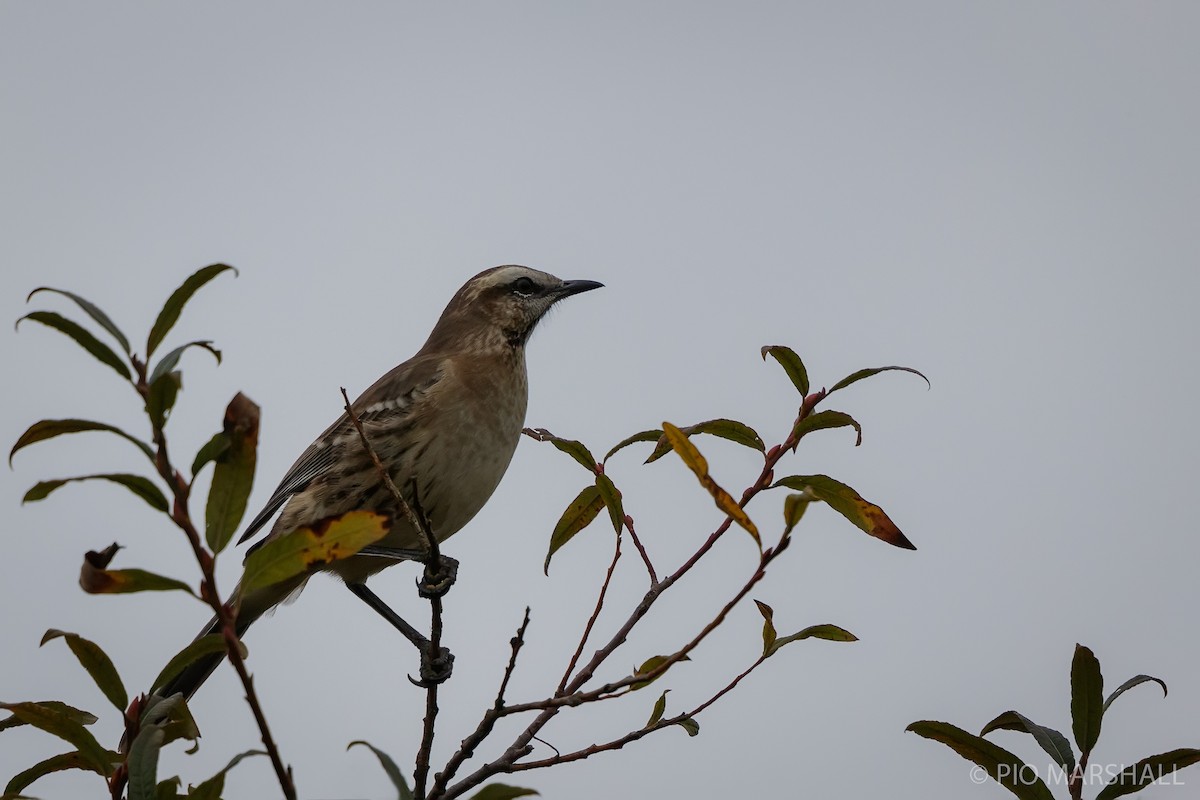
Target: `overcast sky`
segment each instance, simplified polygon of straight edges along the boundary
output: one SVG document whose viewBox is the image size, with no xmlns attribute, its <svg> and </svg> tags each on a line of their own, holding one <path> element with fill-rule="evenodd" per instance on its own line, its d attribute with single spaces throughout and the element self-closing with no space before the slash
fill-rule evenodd
<svg viewBox="0 0 1200 800">
<path fill-rule="evenodd" d="M 164 297 L 194 269 L 219 260 L 238 266 L 199 294 L 169 340 L 215 339 L 223 365 L 198 350 L 184 357 L 185 388 L 168 433 L 181 464 L 216 430 L 226 401 L 240 389 L 264 408 L 255 506 L 296 456 L 340 411 L 339 385 L 355 393 L 417 349 L 454 289 L 483 267 L 517 262 L 608 287 L 567 301 L 530 342 L 530 422 L 604 450 L 629 433 L 661 424 L 735 416 L 775 443 L 786 435 L 798 398 L 781 370 L 758 359 L 762 344 L 791 344 L 820 386 L 861 367 L 906 363 L 931 377 L 885 374 L 834 397 L 865 426 L 862 448 L 844 430 L 815 434 L 779 473 L 831 473 L 886 508 L 920 550 L 906 553 L 864 536 L 827 509 L 814 509 L 756 596 L 774 605 L 781 630 L 832 621 L 862 637 L 855 645 L 805 641 L 783 651 L 701 719 L 696 739 L 675 728 L 577 765 L 505 779 L 555 797 L 1006 797 L 1001 787 L 972 785 L 967 761 L 903 729 L 915 719 L 938 718 L 975 730 L 1006 708 L 1069 732 L 1067 673 L 1076 641 L 1096 650 L 1109 688 L 1142 671 L 1167 680 L 1170 698 L 1141 687 L 1113 707 L 1094 761 L 1109 766 L 1200 742 L 1196 567 L 1198 241 L 1200 200 L 1200 12 L 1193 3 L 353 3 L 0 3 L 0 318 L 24 315 L 27 291 L 45 284 L 84 294 L 141 342 Z M 1 484 L 6 553 L 0 564 L 3 701 L 58 697 L 101 714 L 100 740 L 115 743 L 117 718 L 60 641 L 36 648 L 45 628 L 79 631 L 112 652 L 131 692 L 144 687 L 208 616 L 184 595 L 88 597 L 75 584 L 82 552 L 120 541 L 118 563 L 194 578 L 182 536 L 135 498 L 112 486 L 70 485 L 43 503 L 19 506 L 23 491 L 42 478 L 143 468 L 133 448 L 99 434 L 80 434 L 21 452 Z M 512 699 L 531 700 L 558 679 L 610 554 L 611 532 L 599 521 L 540 573 L 550 529 L 589 476 L 551 447 L 525 440 L 492 502 L 447 548 L 463 565 L 447 603 L 447 642 L 459 658 L 442 697 L 442 759 L 489 704 L 525 604 L 534 618 Z M 368 752 L 344 746 L 363 737 L 412 765 L 424 699 L 403 677 L 417 666 L 407 646 L 336 582 L 322 579 L 246 637 L 263 702 L 304 799 L 390 796 L 389 784 Z M 0 440 L 10 442 L 38 418 L 91 417 L 144 431 L 133 394 L 61 335 L 31 323 L 0 339 L 6 388 Z M 647 444 L 614 457 L 609 469 L 662 571 L 721 522 L 711 502 L 675 457 L 641 467 Z M 616 657 L 610 676 L 689 639 L 755 562 L 746 537 L 732 537 Z M 198 782 L 257 739 L 232 671 L 223 667 L 192 703 L 204 736 L 198 755 L 164 754 L 160 773 Z M 760 617 L 748 602 L 722 633 L 664 679 L 673 709 L 698 701 L 758 654 Z M 642 724 L 655 697 L 647 693 L 560 720 L 542 736 L 564 751 Z M 29 729 L 0 733 L 0 780 L 63 747 Z M 715 476 L 736 495 L 758 473 L 753 452 L 702 437 Z M 408 565 L 371 584 L 396 607 L 424 621 Z M 259 759 L 231 774 L 229 797 L 272 797 L 270 765 Z M 98 779 L 53 775 L 30 790 L 43 798 L 99 795 Z M 628 609 L 645 579 L 630 552 L 614 590 Z M 782 493 L 750 505 L 761 529 L 778 535 Z M 1045 769 L 1046 758 L 1027 736 L 992 737 Z M 233 552 L 220 563 L 223 586 L 234 585 L 241 559 Z M 41 295 L 32 305 L 80 316 L 71 304 Z M 1142 797 L 1184 797 L 1189 789 L 1153 788 Z"/>
</svg>

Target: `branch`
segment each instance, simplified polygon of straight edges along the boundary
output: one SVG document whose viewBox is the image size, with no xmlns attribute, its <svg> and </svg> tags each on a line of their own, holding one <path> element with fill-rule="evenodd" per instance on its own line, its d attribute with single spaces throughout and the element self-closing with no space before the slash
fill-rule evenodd
<svg viewBox="0 0 1200 800">
<path fill-rule="evenodd" d="M 575 669 L 579 659 L 597 620 L 602 611 L 604 603 L 613 575 L 621 554 L 621 540 L 619 532 L 616 537 L 613 557 L 600 588 L 595 607 L 585 626 L 583 633 L 556 690 L 556 695 L 560 695 L 564 692 L 566 685 Z"/>
</svg>

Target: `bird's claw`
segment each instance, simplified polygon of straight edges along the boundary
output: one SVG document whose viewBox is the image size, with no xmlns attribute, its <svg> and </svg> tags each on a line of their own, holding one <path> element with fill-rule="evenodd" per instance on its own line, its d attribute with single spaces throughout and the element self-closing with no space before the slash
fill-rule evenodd
<svg viewBox="0 0 1200 800">
<path fill-rule="evenodd" d="M 448 556 L 441 555 L 437 564 L 432 566 L 427 565 L 424 575 L 417 582 L 418 594 L 425 599 L 430 599 L 444 596 L 456 581 L 459 564 L 457 560 Z"/>
<path fill-rule="evenodd" d="M 454 655 L 445 647 L 440 647 L 437 654 L 433 655 L 430 648 L 426 645 L 420 648 L 421 652 L 420 679 L 414 679 L 411 675 L 407 676 L 411 683 L 422 688 L 429 688 L 442 683 L 451 677 L 454 659 Z"/>
</svg>

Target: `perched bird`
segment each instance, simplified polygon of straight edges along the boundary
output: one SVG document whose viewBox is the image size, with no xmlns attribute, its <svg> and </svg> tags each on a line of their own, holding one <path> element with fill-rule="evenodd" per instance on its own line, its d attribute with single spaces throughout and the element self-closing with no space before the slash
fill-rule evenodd
<svg viewBox="0 0 1200 800">
<path fill-rule="evenodd" d="M 414 356 L 382 376 L 351 405 L 396 486 L 422 510 L 439 542 L 459 531 L 480 511 L 503 477 L 520 437 L 527 405 L 526 343 L 533 329 L 551 307 L 563 298 L 603 286 L 588 280 L 564 281 L 548 273 L 510 264 L 481 272 L 461 287 L 448 304 L 423 347 Z M 419 558 L 423 547 L 421 536 L 405 518 L 366 452 L 348 414 L 344 414 L 303 452 L 285 475 L 261 512 L 251 521 L 240 542 L 255 536 L 280 509 L 279 518 L 259 545 L 302 527 L 355 510 L 377 511 L 393 517 L 390 532 L 366 553 L 322 566 L 396 625 L 398 618 L 363 585 L 368 577 L 406 557 Z M 240 636 L 255 620 L 302 588 L 309 574 L 253 591 L 239 597 L 236 628 Z M 179 692 L 189 698 L 223 659 L 219 654 L 196 662 L 160 691 L 164 697 Z M 216 619 L 200 635 L 219 631 Z"/>
</svg>

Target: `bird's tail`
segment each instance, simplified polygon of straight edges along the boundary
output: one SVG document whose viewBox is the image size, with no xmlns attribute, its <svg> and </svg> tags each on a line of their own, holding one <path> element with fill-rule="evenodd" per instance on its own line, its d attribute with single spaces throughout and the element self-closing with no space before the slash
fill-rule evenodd
<svg viewBox="0 0 1200 800">
<path fill-rule="evenodd" d="M 303 586 L 307 576 L 302 577 L 254 590 L 243 597 L 240 583 L 233 593 L 233 605 L 237 610 L 235 629 L 240 639 L 252 624 Z M 190 664 L 178 675 L 156 691 L 160 696 L 167 697 L 179 693 L 189 700 L 225 658 L 225 653 L 221 652 L 203 656 Z M 219 619 L 215 616 L 198 634 L 197 639 L 222 632 Z"/>
</svg>

